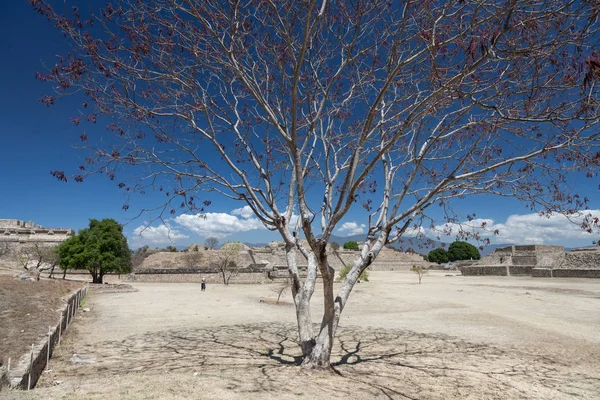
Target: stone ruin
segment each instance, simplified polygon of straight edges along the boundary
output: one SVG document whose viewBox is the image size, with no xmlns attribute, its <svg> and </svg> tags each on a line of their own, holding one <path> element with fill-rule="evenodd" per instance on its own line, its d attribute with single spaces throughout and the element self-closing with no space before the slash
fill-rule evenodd
<svg viewBox="0 0 600 400">
<path fill-rule="evenodd" d="M 32 221 L 26 222 L 21 220 L 7 219 L 0 219 L 0 259 L 3 265 L 12 266 L 12 257 L 22 249 L 31 246 L 35 244 L 50 247 L 55 246 L 59 244 L 75 233 L 71 228 L 45 228 L 39 225 L 35 225 Z"/>
<path fill-rule="evenodd" d="M 204 245 L 192 245 L 184 252 L 161 252 L 150 255 L 134 270 L 132 275 L 127 278 L 142 281 L 195 282 L 201 279 L 200 274 L 210 281 L 219 282 L 218 271 L 210 266 L 219 258 L 220 250 L 205 250 Z M 289 277 L 284 247 L 283 243 L 273 242 L 266 246 L 260 247 L 249 247 L 244 245 L 240 251 L 238 259 L 240 266 L 240 273 L 231 281 L 241 283 L 259 283 L 285 279 Z M 408 270 L 414 265 L 429 267 L 432 263 L 426 262 L 419 254 L 400 252 L 385 247 L 368 269 L 373 270 Z M 352 263 L 360 252 L 340 249 L 334 252 L 328 245 L 329 261 L 331 266 L 336 270 L 340 270 L 345 264 Z M 186 265 L 185 256 L 196 249 L 201 255 L 198 265 L 192 268 Z M 297 252 L 298 265 L 301 275 L 306 271 L 307 265 L 303 257 Z"/>
<path fill-rule="evenodd" d="M 500 248 L 473 264 L 460 267 L 463 275 L 517 276 L 550 277 L 579 277 L 600 278 L 600 249 L 577 249 L 566 253 L 564 246 L 534 245 L 512 246 Z"/>
</svg>

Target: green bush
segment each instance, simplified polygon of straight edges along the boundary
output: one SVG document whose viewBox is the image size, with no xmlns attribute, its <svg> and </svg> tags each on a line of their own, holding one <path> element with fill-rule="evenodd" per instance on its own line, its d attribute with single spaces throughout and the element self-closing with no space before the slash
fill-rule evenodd
<svg viewBox="0 0 600 400">
<path fill-rule="evenodd" d="M 478 249 L 474 246 L 466 242 L 456 241 L 450 245 L 449 249 L 447 253 L 449 261 L 468 260 L 479 260 L 481 257 Z"/>
<path fill-rule="evenodd" d="M 352 267 L 351 265 L 347 264 L 345 266 L 340 269 L 339 274 L 338 280 L 344 280 L 350 271 Z M 359 276 L 359 281 L 364 281 L 368 282 L 369 281 L 368 277 L 368 273 L 365 269 Z"/>
<path fill-rule="evenodd" d="M 343 248 L 347 250 L 354 250 L 358 251 L 359 249 L 358 243 L 355 241 L 349 241 L 345 243 L 344 242 Z"/>
<path fill-rule="evenodd" d="M 448 254 L 445 250 L 441 248 L 437 248 L 429 252 L 429 253 L 427 257 L 429 262 L 435 262 L 439 264 L 448 262 Z"/>
</svg>

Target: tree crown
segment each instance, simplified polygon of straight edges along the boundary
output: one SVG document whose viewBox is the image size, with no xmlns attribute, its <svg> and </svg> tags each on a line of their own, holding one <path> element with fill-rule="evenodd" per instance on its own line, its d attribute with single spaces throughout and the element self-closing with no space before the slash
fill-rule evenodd
<svg viewBox="0 0 600 400">
<path fill-rule="evenodd" d="M 129 272 L 131 265 L 131 253 L 127 244 L 127 240 L 122 233 L 122 225 L 113 219 L 104 219 L 100 221 L 94 219 L 90 219 L 89 228 L 81 229 L 78 234 L 69 238 L 60 245 L 58 252 L 60 256 L 60 266 L 64 269 L 86 269 L 89 271 L 100 271 L 102 275 L 107 272 Z"/>
<path fill-rule="evenodd" d="M 451 244 L 447 253 L 449 261 L 468 260 L 479 260 L 481 257 L 478 249 L 473 245 L 469 243 L 460 241 L 456 241 Z"/>
<path fill-rule="evenodd" d="M 428 256 L 427 257 L 429 262 L 435 262 L 439 264 L 448 262 L 448 255 L 447 251 L 441 248 L 437 248 L 429 252 Z"/>
</svg>

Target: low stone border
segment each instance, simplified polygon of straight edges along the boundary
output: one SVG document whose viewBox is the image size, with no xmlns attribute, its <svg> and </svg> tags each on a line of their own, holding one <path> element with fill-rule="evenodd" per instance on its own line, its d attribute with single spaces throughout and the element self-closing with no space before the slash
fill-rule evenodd
<svg viewBox="0 0 600 400">
<path fill-rule="evenodd" d="M 27 354 L 21 357 L 14 367 L 8 365 L 3 374 L 0 374 L 0 385 L 4 384 L 16 389 L 28 390 L 34 387 L 47 365 L 55 346 L 60 343 L 61 337 L 75 316 L 81 302 L 87 294 L 88 287 L 86 286 L 71 295 L 66 304 L 63 308 L 60 315 L 60 322 L 56 325 L 50 328 L 46 337 L 36 344 L 32 344 L 32 350 Z"/>
<path fill-rule="evenodd" d="M 137 292 L 138 290 L 130 285 L 124 284 L 88 284 L 88 288 L 91 293 L 120 293 Z"/>
<path fill-rule="evenodd" d="M 600 268 L 596 269 L 577 269 L 560 268 L 552 270 L 552 277 L 568 277 L 589 278 L 600 278 Z"/>
<path fill-rule="evenodd" d="M 600 268 L 590 269 L 568 268 L 534 268 L 531 266 L 508 266 L 510 276 L 525 276 L 554 278 L 567 278 L 571 277 L 580 278 L 600 278 Z M 464 276 L 482 276 L 486 275 L 497 276 L 507 276 L 507 266 L 469 266 L 459 268 Z"/>
<path fill-rule="evenodd" d="M 488 266 L 484 267 L 478 266 L 464 266 L 459 268 L 464 276 L 481 276 L 485 275 L 498 276 L 507 276 L 507 266 Z"/>
<path fill-rule="evenodd" d="M 0 392 L 2 387 L 6 387 L 9 386 L 10 382 L 8 377 L 7 368 L 4 366 L 0 366 Z"/>
</svg>

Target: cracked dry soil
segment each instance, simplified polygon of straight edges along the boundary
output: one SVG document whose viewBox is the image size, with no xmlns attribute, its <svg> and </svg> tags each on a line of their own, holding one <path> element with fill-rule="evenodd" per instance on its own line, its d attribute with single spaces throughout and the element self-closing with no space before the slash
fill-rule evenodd
<svg viewBox="0 0 600 400">
<path fill-rule="evenodd" d="M 87 305 L 92 312 L 80 314 L 51 360 L 51 372 L 44 374 L 35 390 L 28 392 L 0 392 L 0 396 L 18 399 L 189 399 L 281 399 L 304 398 L 369 399 L 598 399 L 600 393 L 600 281 L 579 279 L 551 279 L 445 276 L 441 273 L 431 273 L 417 286 L 414 274 L 397 271 L 371 273 L 371 282 L 358 284 L 343 314 L 333 356 L 334 371 L 307 371 L 299 368 L 293 305 L 273 305 L 264 300 L 273 297 L 268 285 L 212 285 L 203 293 L 198 284 L 136 283 L 137 293 L 92 294 Z M 316 292 L 313 302 L 313 320 L 319 322 L 320 294 Z M 72 363 L 73 354 L 92 356 L 93 363 Z"/>
</svg>

